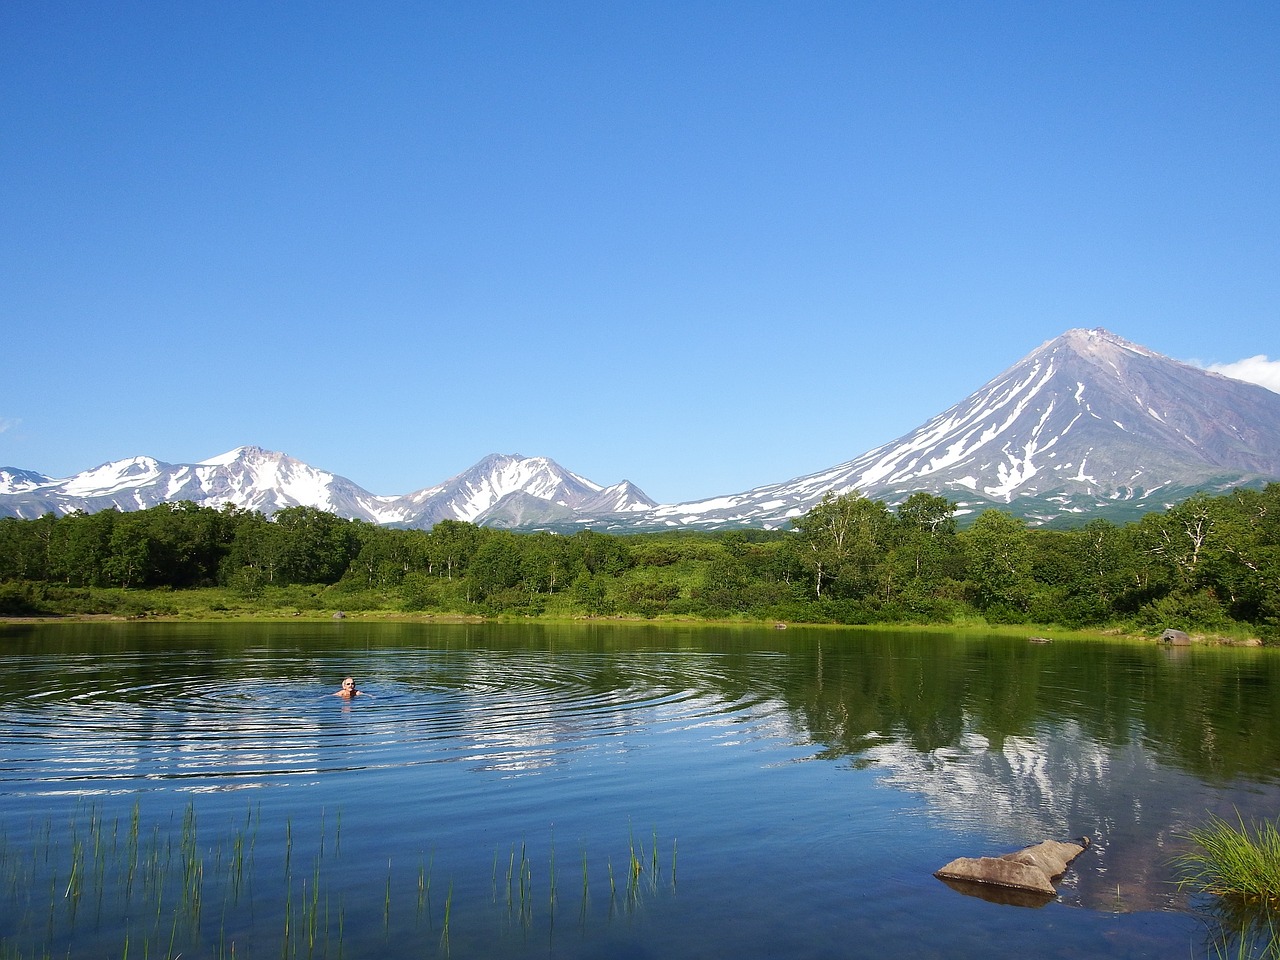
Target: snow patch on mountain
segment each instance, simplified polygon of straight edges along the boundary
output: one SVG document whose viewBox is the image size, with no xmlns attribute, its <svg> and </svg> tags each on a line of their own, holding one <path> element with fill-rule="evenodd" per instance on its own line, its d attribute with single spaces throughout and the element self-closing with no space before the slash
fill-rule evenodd
<svg viewBox="0 0 1280 960">
<path fill-rule="evenodd" d="M 1086 510 L 1086 504 L 1141 500 L 1159 509 L 1168 497 L 1184 496 L 1196 489 L 1222 490 L 1233 484 L 1280 477 L 1280 403 L 1268 391 L 1182 364 L 1099 329 L 1073 330 L 1045 344 L 963 400 L 906 435 L 843 464 L 785 482 L 762 486 L 741 494 L 660 507 L 643 517 L 645 524 L 695 526 L 755 525 L 775 528 L 810 509 L 827 493 L 861 493 L 893 503 L 918 490 L 947 496 L 961 504 L 958 515 L 988 506 L 1040 500 L 1060 504 L 1043 515 Z M 1134 407 L 1142 414 L 1141 424 L 1133 423 Z"/>
<path fill-rule="evenodd" d="M 132 457 L 61 480 L 18 468 L 0 468 L 0 515 L 31 517 L 50 511 L 137 509 L 182 499 L 213 506 L 230 505 L 269 513 L 302 504 L 374 523 L 426 528 L 446 518 L 511 525 L 592 525 L 615 530 L 677 527 L 782 526 L 811 509 L 827 493 L 857 492 L 895 504 L 919 489 L 954 499 L 960 516 L 994 505 L 1028 503 L 1027 514 L 1041 520 L 1110 503 L 1145 503 L 1156 509 L 1197 489 L 1222 490 L 1236 484 L 1280 478 L 1280 396 L 1261 387 L 1174 361 L 1101 330 L 1072 330 L 1048 342 L 961 401 L 909 433 L 844 463 L 787 481 L 682 504 L 657 505 L 627 480 L 605 487 L 542 457 L 494 454 L 448 480 L 402 496 L 375 495 L 342 478 L 276 452 L 246 445 L 194 464 L 167 464 L 149 457 Z"/>
<path fill-rule="evenodd" d="M 133 489 L 155 481 L 161 474 L 161 464 L 153 458 L 141 456 L 105 464 L 75 476 L 64 482 L 63 492 L 69 496 L 98 497 L 109 496 L 119 491 Z"/>
<path fill-rule="evenodd" d="M 106 464 L 62 480 L 11 468 L 0 472 L 0 514 L 32 518 L 50 510 L 63 515 L 74 510 L 143 509 L 167 502 L 188 501 L 217 508 L 228 505 L 270 514 L 292 506 L 306 506 L 373 523 L 428 527 L 442 519 L 477 521 L 500 503 L 518 493 L 527 500 L 512 503 L 502 516 L 574 522 L 594 517 L 643 512 L 657 505 L 627 480 L 607 487 L 564 469 L 548 458 L 496 454 L 442 484 L 401 496 L 375 496 L 343 477 L 314 468 L 285 454 L 253 446 L 242 446 L 194 464 L 169 464 L 144 456 Z"/>
<path fill-rule="evenodd" d="M 0 468 L 0 495 L 18 494 L 39 488 L 53 482 L 53 479 L 34 471 L 8 467 Z"/>
</svg>

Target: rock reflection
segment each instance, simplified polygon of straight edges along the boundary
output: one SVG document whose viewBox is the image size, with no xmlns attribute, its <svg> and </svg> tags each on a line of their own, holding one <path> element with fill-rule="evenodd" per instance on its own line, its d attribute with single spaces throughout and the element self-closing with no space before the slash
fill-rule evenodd
<svg viewBox="0 0 1280 960">
<path fill-rule="evenodd" d="M 677 627 L 373 625 L 347 623 L 330 636 L 314 625 L 159 632 L 49 630 L 23 633 L 0 660 L 0 693 L 9 705 L 0 728 L 0 792 L 135 790 L 152 779 L 167 779 L 180 790 L 217 790 L 318 778 L 355 769 L 393 771 L 432 764 L 527 781 L 549 771 L 686 737 L 700 747 L 758 748 L 766 766 L 797 753 L 875 771 L 883 784 L 924 799 L 939 824 L 991 844 L 994 854 L 1040 839 L 1088 835 L 1095 844 L 1062 878 L 1061 900 L 1110 912 L 1179 907 L 1172 859 L 1182 847 L 1179 837 L 1212 813 L 1273 816 L 1280 770 L 1280 663 L 1270 650 L 1165 650 L 1152 645 L 1057 642 L 1042 646 L 1005 638 L 861 630 L 681 628 Z M 343 710 L 331 702 L 332 678 L 354 670 L 377 696 Z"/>
<path fill-rule="evenodd" d="M 1090 836 L 1096 845 L 1072 867 L 1060 885 L 1060 898 L 1070 903 L 1116 912 L 1184 907 L 1172 859 L 1186 846 L 1180 838 L 1212 812 L 1273 814 L 1280 730 L 1277 725 L 1275 659 L 1220 651 L 1184 651 L 1171 663 L 1163 650 L 1132 645 L 1057 644 L 1051 649 L 1008 642 L 956 645 L 937 639 L 878 638 L 855 650 L 823 651 L 823 670 L 787 693 L 808 733 L 826 745 L 825 755 L 881 770 L 883 783 L 924 797 L 939 820 L 1013 848 L 1044 837 Z"/>
</svg>

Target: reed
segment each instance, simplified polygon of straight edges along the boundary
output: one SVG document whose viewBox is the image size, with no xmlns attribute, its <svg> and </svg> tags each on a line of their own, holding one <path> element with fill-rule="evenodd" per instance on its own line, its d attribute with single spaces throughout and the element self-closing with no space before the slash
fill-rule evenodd
<svg viewBox="0 0 1280 960">
<path fill-rule="evenodd" d="M 515 848 L 513 843 L 511 848 L 507 870 L 506 880 L 507 890 L 507 896 L 506 896 L 508 912 L 511 910 L 513 903 L 513 880 L 515 861 Z"/>
<path fill-rule="evenodd" d="M 420 859 L 418 871 L 417 894 L 417 916 L 420 917 L 424 909 L 426 909 L 429 928 L 431 924 L 430 899 L 430 876 L 423 862 Z"/>
<path fill-rule="evenodd" d="M 184 814 L 180 847 L 180 857 L 182 874 L 181 901 L 182 912 L 191 918 L 193 925 L 198 924 L 203 888 L 203 861 L 197 841 L 197 824 L 194 804 L 188 806 Z"/>
<path fill-rule="evenodd" d="M 126 900 L 132 892 L 133 882 L 137 867 L 139 844 L 140 816 L 140 801 L 135 800 L 131 813 L 129 834 L 127 844 L 127 859 Z"/>
<path fill-rule="evenodd" d="M 642 858 L 643 854 L 643 846 L 641 842 L 638 854 L 634 833 L 631 833 L 629 837 L 628 893 L 633 900 L 638 894 L 639 881 L 643 870 Z"/>
<path fill-rule="evenodd" d="M 306 925 L 308 946 L 308 958 L 313 955 L 317 940 L 319 913 L 319 897 L 321 881 L 320 870 L 320 863 L 322 854 L 318 854 L 314 865 L 312 878 L 311 897 Z"/>
<path fill-rule="evenodd" d="M 389 857 L 387 864 L 387 872 L 384 897 L 383 916 L 384 938 L 389 930 L 391 910 L 392 890 L 392 861 Z"/>
<path fill-rule="evenodd" d="M 209 844 L 194 805 L 173 812 L 166 822 L 147 823 L 137 802 L 128 814 L 112 819 L 92 804 L 78 806 L 67 821 L 32 823 L 27 840 L 17 842 L 9 829 L 0 829 L 0 913 L 21 926 L 20 938 L 0 930 L 0 959 L 96 954 L 174 960 L 180 956 L 234 957 L 250 938 L 276 940 L 282 960 L 343 957 L 347 901 L 343 891 L 329 892 L 348 872 L 334 853 L 339 842 L 341 815 L 319 813 L 314 847 L 303 839 L 287 818 L 270 864 L 254 862 L 262 809 L 250 805 L 242 818 L 236 814 Z M 536 922 L 554 939 L 565 863 L 553 827 L 546 848 L 523 840 L 509 846 L 506 868 L 507 923 L 518 914 L 527 932 Z M 400 908 L 406 895 L 435 930 L 430 899 L 435 855 L 419 857 L 415 876 L 387 858 L 385 881 L 373 887 L 374 904 L 361 895 L 360 914 L 368 925 L 376 924 L 377 892 L 381 892 L 383 938 L 388 944 L 403 933 L 408 913 Z M 630 910 L 653 889 L 663 868 L 657 831 L 642 839 L 629 828 L 624 856 Z M 579 849 L 580 922 L 589 922 L 592 859 L 585 843 Z M 441 953 L 450 952 L 454 897 L 475 888 L 450 880 L 439 937 Z M 499 906 L 501 845 L 492 854 L 489 898 Z M 621 872 L 603 857 L 609 883 L 609 919 L 613 918 Z M 258 869 L 268 870 L 267 895 L 255 899 L 252 890 Z M 310 859 L 305 875 L 293 876 L 294 857 L 306 852 Z M 83 911 L 97 899 L 98 918 L 84 918 Z M 677 848 L 672 842 L 670 882 L 674 885 Z M 539 862 L 548 870 L 544 881 L 534 881 Z M 545 916 L 536 907 L 542 896 L 547 896 Z"/>
<path fill-rule="evenodd" d="M 166 956 L 166 960 L 175 960 L 177 954 L 175 954 L 175 948 L 179 923 L 179 915 L 175 910 Z"/>
<path fill-rule="evenodd" d="M 83 860 L 84 854 L 82 841 L 73 840 L 70 876 L 64 895 L 64 899 L 72 900 L 72 914 L 74 917 L 74 909 L 81 892 L 81 876 L 83 869 Z"/>
<path fill-rule="evenodd" d="M 1248 826 L 1238 814 L 1236 825 L 1214 815 L 1204 826 L 1191 830 L 1185 835 L 1197 848 L 1178 857 L 1176 861 L 1183 875 L 1180 884 L 1214 895 L 1280 905 L 1280 821 L 1261 821 Z"/>
<path fill-rule="evenodd" d="M 531 880 L 531 869 L 528 863 L 526 842 L 522 840 L 521 844 L 518 880 L 520 914 L 523 919 L 529 907 L 529 898 L 531 894 L 529 887 Z"/>
<path fill-rule="evenodd" d="M 554 828 L 553 826 L 551 832 L 549 870 L 549 910 L 553 916 L 557 897 L 556 880 L 555 853 Z"/>
<path fill-rule="evenodd" d="M 1248 918 L 1217 916 L 1216 921 L 1216 932 L 1212 935 L 1210 956 L 1216 960 L 1276 960 L 1280 955 L 1280 931 L 1277 919 L 1269 913 L 1255 914 Z"/>
<path fill-rule="evenodd" d="M 292 924 L 293 914 L 292 885 L 286 882 L 286 892 L 282 918 L 283 922 L 282 950 L 281 952 L 282 960 L 288 960 L 293 928 Z"/>
<path fill-rule="evenodd" d="M 245 849 L 245 840 L 242 832 L 237 832 L 232 839 L 232 849 L 230 857 L 229 880 L 232 892 L 238 902 L 244 875 Z"/>
<path fill-rule="evenodd" d="M 446 897 L 442 926 L 441 942 L 441 947 L 447 955 L 449 953 L 450 933 L 450 928 L 453 894 L 453 884 L 451 880 Z"/>
</svg>

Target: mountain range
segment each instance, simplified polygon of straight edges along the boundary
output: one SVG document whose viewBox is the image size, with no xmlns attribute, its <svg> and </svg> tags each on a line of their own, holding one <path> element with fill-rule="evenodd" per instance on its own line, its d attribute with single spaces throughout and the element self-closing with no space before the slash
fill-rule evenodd
<svg viewBox="0 0 1280 960">
<path fill-rule="evenodd" d="M 696 502 L 659 506 L 628 480 L 607 487 L 570 472 L 549 458 L 494 454 L 442 483 L 400 496 L 376 496 L 349 480 L 279 453 L 247 445 L 196 464 L 170 464 L 143 456 L 112 462 L 62 480 L 19 468 L 0 468 L 0 515 L 24 517 L 106 509 L 134 510 L 182 500 L 213 506 L 227 504 L 268 513 L 300 504 L 379 524 L 426 528 L 445 518 L 511 528 L 593 528 L 617 531 L 674 528 L 779 527 L 806 512 L 828 492 L 858 492 L 895 504 L 919 489 L 953 499 L 961 516 L 995 505 L 1039 523 L 1086 515 L 1130 516 L 1171 505 L 1200 490 L 1213 492 L 1280 479 L 1280 394 L 1172 360 L 1101 329 L 1074 329 L 1046 343 L 960 402 L 903 436 L 844 463 L 810 475 Z"/>
<path fill-rule="evenodd" d="M 511 528 L 583 517 L 613 516 L 653 509 L 657 504 L 628 481 L 605 487 L 572 473 L 548 458 L 491 454 L 466 471 L 442 483 L 400 497 L 371 494 L 348 479 L 311 466 L 282 453 L 246 445 L 196 464 L 171 464 L 144 456 L 108 463 L 66 479 L 53 479 L 28 470 L 0 468 L 0 515 L 25 517 L 107 509 L 140 510 L 168 502 L 187 501 L 216 508 L 226 504 L 270 514 L 292 506 L 310 506 L 345 517 L 387 525 L 428 528 L 444 518 Z"/>
</svg>

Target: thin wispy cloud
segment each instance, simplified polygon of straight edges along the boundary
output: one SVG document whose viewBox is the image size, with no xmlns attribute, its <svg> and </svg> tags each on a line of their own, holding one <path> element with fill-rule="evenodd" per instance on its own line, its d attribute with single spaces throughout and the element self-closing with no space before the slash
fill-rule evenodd
<svg viewBox="0 0 1280 960">
<path fill-rule="evenodd" d="M 1280 360 L 1271 360 L 1265 355 L 1259 355 L 1226 364 L 1212 364 L 1207 367 L 1210 371 L 1240 380 L 1257 384 L 1280 394 Z"/>
<path fill-rule="evenodd" d="M 16 427 L 20 424 L 20 420 L 15 418 L 0 417 L 0 434 L 4 433 Z"/>
</svg>

